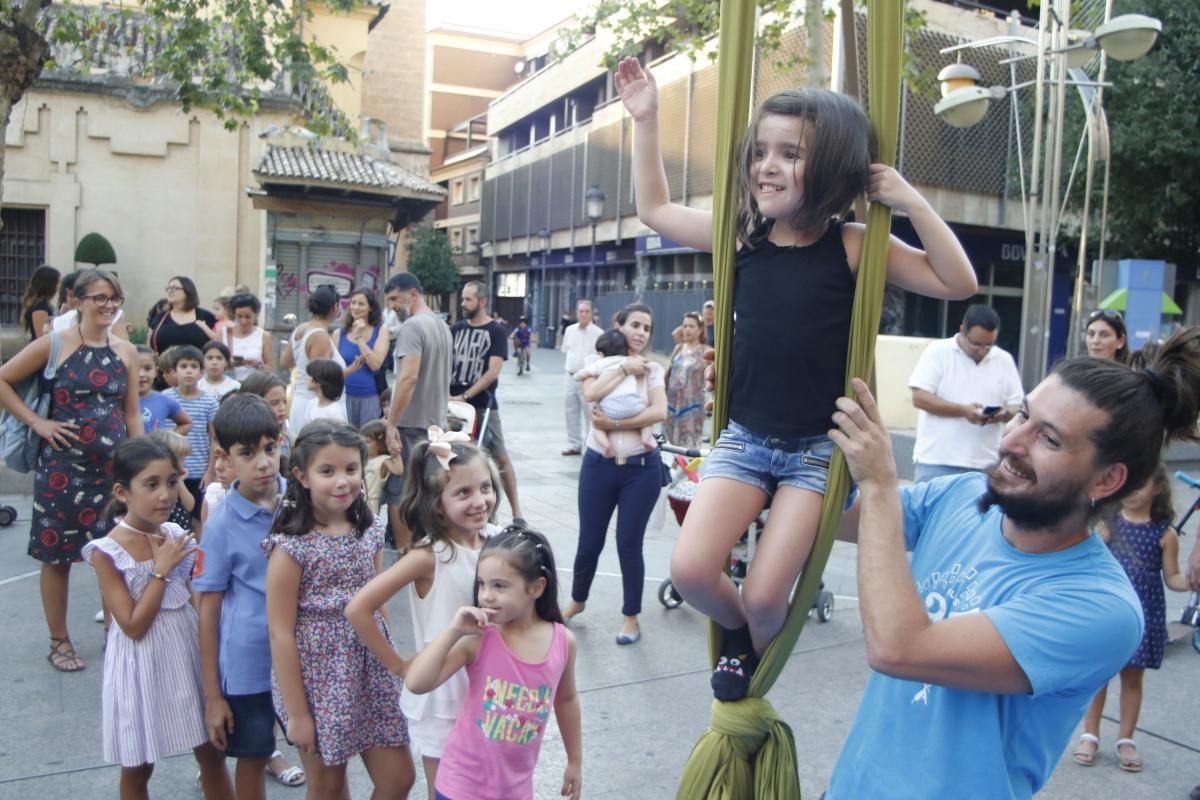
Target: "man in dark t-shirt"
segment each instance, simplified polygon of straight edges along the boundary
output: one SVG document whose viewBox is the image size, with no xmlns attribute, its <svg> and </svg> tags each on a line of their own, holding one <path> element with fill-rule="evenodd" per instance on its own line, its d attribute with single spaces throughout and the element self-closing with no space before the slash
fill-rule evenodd
<svg viewBox="0 0 1200 800">
<path fill-rule="evenodd" d="M 485 284 L 473 280 L 463 287 L 461 295 L 461 319 L 451 327 L 453 360 L 450 379 L 450 399 L 464 401 L 474 406 L 481 425 L 486 414 L 486 425 L 479 443 L 496 461 L 505 493 L 511 506 L 514 521 L 522 519 L 517 490 L 515 472 L 505 447 L 499 410 L 495 395 L 501 370 L 508 355 L 507 334 L 503 326 L 487 314 L 488 298 Z"/>
</svg>

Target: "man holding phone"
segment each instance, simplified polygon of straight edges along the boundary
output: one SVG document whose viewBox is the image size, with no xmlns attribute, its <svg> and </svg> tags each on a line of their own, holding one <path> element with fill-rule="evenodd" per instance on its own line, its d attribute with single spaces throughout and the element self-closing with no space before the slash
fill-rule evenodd
<svg viewBox="0 0 1200 800">
<path fill-rule="evenodd" d="M 959 332 L 953 337 L 931 343 L 923 353 L 909 380 L 913 404 L 918 410 L 917 436 L 914 451 L 914 482 L 918 483 L 942 476 L 983 470 L 995 463 L 1003 427 L 1018 411 L 1024 392 L 1012 355 L 996 346 L 1000 323 L 999 315 L 987 305 L 976 304 L 967 307 Z"/>
</svg>

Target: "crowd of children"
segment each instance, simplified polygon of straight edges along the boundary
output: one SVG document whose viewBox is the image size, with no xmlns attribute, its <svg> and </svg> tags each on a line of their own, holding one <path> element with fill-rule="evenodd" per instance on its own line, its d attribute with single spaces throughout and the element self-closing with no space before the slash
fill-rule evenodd
<svg viewBox="0 0 1200 800">
<path fill-rule="evenodd" d="M 298 752 L 304 769 L 291 771 L 316 799 L 348 797 L 346 765 L 360 756 L 380 798 L 405 798 L 415 782 L 414 754 L 420 756 L 431 798 L 532 798 L 532 774 L 551 709 L 555 711 L 568 753 L 562 793 L 578 798 L 581 784 L 580 716 L 573 675 L 575 640 L 561 624 L 553 556 L 545 536 L 522 527 L 502 531 L 492 524 L 496 481 L 487 460 L 465 434 L 435 430 L 413 453 L 399 511 L 417 544 L 384 570 L 385 517 L 380 516 L 380 488 L 388 476 L 405 474 L 404 464 L 389 454 L 382 420 L 355 431 L 337 411 L 342 373 L 315 359 L 306 369 L 315 395 L 309 423 L 289 437 L 286 387 L 276 375 L 259 370 L 236 382 L 223 377 L 230 364 L 225 346 L 215 341 L 202 352 L 191 347 L 175 347 L 156 362 L 153 352 L 139 350 L 139 394 L 147 436 L 120 444 L 114 457 L 110 536 L 92 542 L 84 554 L 95 571 L 114 622 L 107 635 L 103 705 L 103 756 L 121 767 L 121 798 L 146 798 L 155 763 L 171 754 L 194 751 L 204 797 L 262 798 L 272 759 L 279 757 L 277 727 Z M 393 645 L 383 606 L 409 585 L 416 652 L 401 655 Z M 169 389 L 154 391 L 156 369 Z"/>
</svg>

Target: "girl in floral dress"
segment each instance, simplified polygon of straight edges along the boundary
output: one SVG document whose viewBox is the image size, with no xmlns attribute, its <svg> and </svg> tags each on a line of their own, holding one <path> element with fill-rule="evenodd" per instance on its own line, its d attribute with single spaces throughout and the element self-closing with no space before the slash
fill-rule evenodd
<svg viewBox="0 0 1200 800">
<path fill-rule="evenodd" d="M 705 415 L 704 409 L 705 399 L 704 375 L 705 364 L 703 357 L 705 349 L 704 328 L 701 316 L 695 312 L 689 312 L 684 315 L 680 328 L 683 340 L 673 351 L 666 379 L 666 391 L 668 403 L 668 416 L 664 424 L 663 432 L 669 442 L 681 447 L 696 448 L 701 445 Z"/>
<path fill-rule="evenodd" d="M 360 754 L 375 787 L 373 798 L 406 798 L 415 778 L 406 721 L 399 707 L 401 683 L 362 643 L 343 613 L 348 601 L 380 571 L 384 528 L 369 510 L 363 490 L 363 471 L 366 460 L 366 441 L 347 423 L 316 419 L 293 443 L 289 484 L 272 533 L 263 546 L 269 557 L 267 580 L 267 607 L 273 670 L 274 707 L 285 727 L 288 740 L 298 748 L 309 781 L 310 797 L 337 799 L 346 791 L 346 763 Z M 385 637 L 389 636 L 385 619 L 376 613 L 376 621 Z"/>
<path fill-rule="evenodd" d="M 108 526 L 101 513 L 112 491 L 111 457 L 116 446 L 126 438 L 142 435 L 142 424 L 136 380 L 129 380 L 137 371 L 137 356 L 134 346 L 107 333 L 124 300 L 120 284 L 112 274 L 91 269 L 78 277 L 74 289 L 78 312 L 78 326 L 36 339 L 0 368 L 0 404 L 45 440 L 36 468 L 29 555 L 41 562 L 41 594 L 50 637 L 49 663 L 60 671 L 73 672 L 85 668 L 69 637 L 66 618 L 70 565 L 82 560 L 81 549 L 90 540 L 104 536 Z M 38 417 L 11 387 L 45 368 L 55 337 L 59 344 L 58 366 L 51 390 L 51 407 L 47 418 Z"/>
</svg>

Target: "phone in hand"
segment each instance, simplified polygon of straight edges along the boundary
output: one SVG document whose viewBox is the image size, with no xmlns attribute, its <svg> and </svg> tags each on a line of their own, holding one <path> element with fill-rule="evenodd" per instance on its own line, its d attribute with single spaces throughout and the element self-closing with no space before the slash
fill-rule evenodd
<svg viewBox="0 0 1200 800">
<path fill-rule="evenodd" d="M 245 363 L 245 359 L 244 356 L 238 355 L 234 355 L 231 360 L 234 365 L 241 365 Z"/>
<path fill-rule="evenodd" d="M 980 411 L 983 415 L 988 417 L 993 416 L 1001 410 L 1001 406 L 996 405 L 994 406 L 986 406 Z"/>
</svg>

